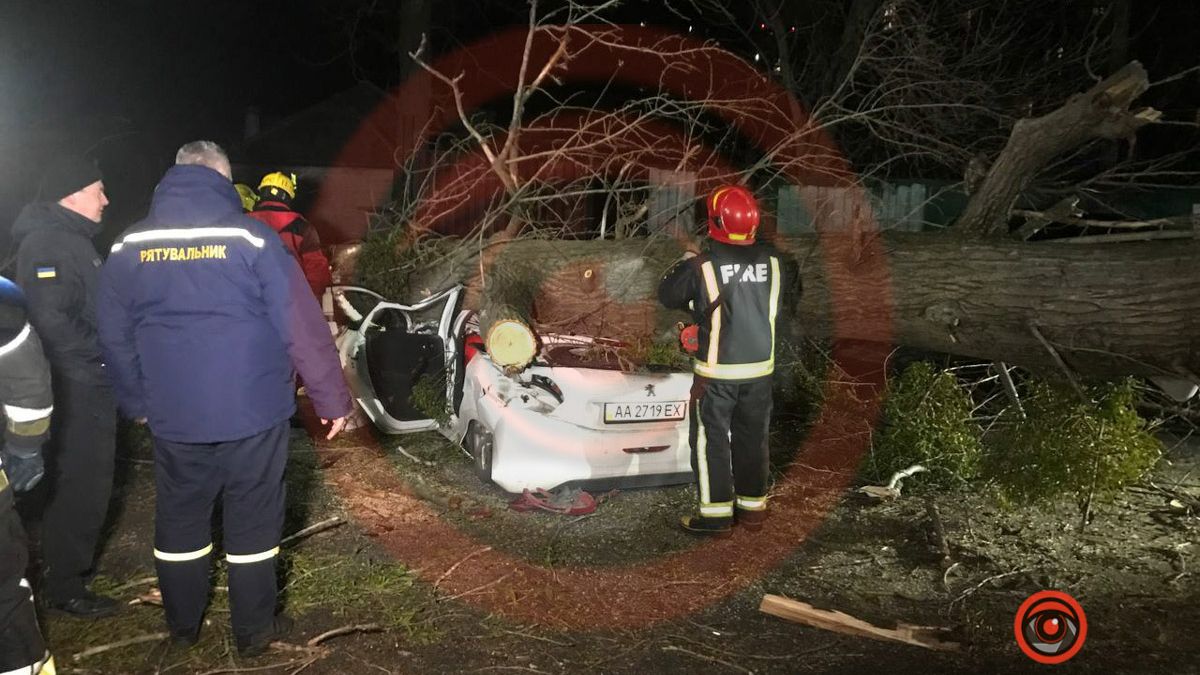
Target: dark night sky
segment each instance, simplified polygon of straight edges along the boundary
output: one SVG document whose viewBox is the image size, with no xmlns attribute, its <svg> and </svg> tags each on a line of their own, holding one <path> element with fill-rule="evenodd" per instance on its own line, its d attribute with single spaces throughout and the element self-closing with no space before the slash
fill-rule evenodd
<svg viewBox="0 0 1200 675">
<path fill-rule="evenodd" d="M 397 55 L 379 46 L 393 34 L 384 29 L 361 30 L 352 50 L 348 28 L 355 6 L 375 5 L 378 9 L 367 26 L 395 21 L 397 2 L 238 0 L 172 1 L 150 0 L 0 0 L 0 224 L 0 241 L 19 206 L 31 196 L 45 154 L 68 148 L 100 157 L 114 201 L 106 220 L 126 223 L 141 215 L 147 190 L 171 161 L 174 147 L 201 136 L 227 143 L 239 140 L 246 106 L 259 106 L 265 124 L 353 85 L 358 77 L 368 77 L 385 86 L 395 83 Z M 1145 61 L 1153 77 L 1195 62 L 1196 1 L 1135 2 L 1135 7 L 1158 6 L 1159 13 L 1139 14 L 1134 56 Z M 519 0 L 440 0 L 434 3 L 434 46 L 441 49 L 472 40 L 505 23 L 522 19 Z M 659 2 L 630 2 L 616 20 L 672 20 Z M 1195 93 L 1173 95 L 1166 108 L 1195 107 Z M 1195 78 L 1189 78 L 1175 89 L 1195 92 Z"/>
<path fill-rule="evenodd" d="M 331 2 L 219 0 L 188 2 L 149 0 L 0 0 L 0 223 L 10 223 L 20 205 L 34 196 L 39 163 L 46 154 L 70 148 L 99 158 L 112 200 L 105 222 L 127 222 L 141 215 L 148 189 L 173 159 L 173 150 L 181 143 L 203 137 L 234 145 L 240 139 L 247 106 L 260 108 L 264 125 L 352 86 L 362 77 L 386 86 L 395 84 L 397 53 L 388 53 L 383 42 L 392 39 L 399 14 L 397 2 L 358 0 Z M 433 31 L 436 45 L 475 38 L 511 15 L 512 2 L 460 0 L 454 12 L 445 12 L 445 3 L 434 3 L 438 25 Z M 377 7 L 350 40 L 350 30 L 357 6 Z"/>
</svg>

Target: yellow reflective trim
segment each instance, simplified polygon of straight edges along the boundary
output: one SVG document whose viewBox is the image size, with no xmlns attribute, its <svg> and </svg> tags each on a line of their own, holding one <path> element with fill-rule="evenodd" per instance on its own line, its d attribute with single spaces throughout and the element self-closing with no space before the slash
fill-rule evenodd
<svg viewBox="0 0 1200 675">
<path fill-rule="evenodd" d="M 243 564 L 259 562 L 271 559 L 279 553 L 280 548 L 277 546 L 269 550 L 259 553 L 242 555 L 226 554 L 226 561 L 233 564 Z"/>
<path fill-rule="evenodd" d="M 201 228 L 148 230 L 127 235 L 112 245 L 110 252 L 115 253 L 120 251 L 126 244 L 141 243 L 151 241 L 176 240 L 184 240 L 188 241 L 203 238 L 241 238 L 257 248 L 263 248 L 266 240 L 256 236 L 244 228 L 228 227 L 199 227 Z"/>
<path fill-rule="evenodd" d="M 743 234 L 738 234 L 726 232 L 726 236 L 733 241 L 742 241 L 747 239 L 749 235 Z"/>
<path fill-rule="evenodd" d="M 170 553 L 161 551 L 156 548 L 154 550 L 154 558 L 167 562 L 184 562 L 199 559 L 209 554 L 214 549 L 211 543 L 201 549 L 189 552 L 179 553 Z"/>
<path fill-rule="evenodd" d="M 714 504 L 701 504 L 699 508 L 700 515 L 708 517 L 725 517 L 732 516 L 733 512 L 733 506 L 732 502 L 725 502 Z"/>
<path fill-rule="evenodd" d="M 765 361 L 741 364 L 723 364 L 711 365 L 705 362 L 697 361 L 694 365 L 693 369 L 695 373 L 711 379 L 724 379 L 728 380 L 739 379 L 750 379 L 773 374 L 773 358 Z"/>
<path fill-rule="evenodd" d="M 700 408 L 700 402 L 698 399 L 695 404 L 695 415 L 697 422 L 697 456 L 698 474 L 699 496 L 701 504 L 708 502 L 709 498 L 708 472 L 706 452 L 707 446 L 705 427 L 703 423 Z"/>
<path fill-rule="evenodd" d="M 780 274 L 779 261 L 777 257 L 771 256 L 771 270 L 772 278 L 769 303 L 770 311 L 769 318 L 771 329 L 771 354 L 770 361 L 773 365 L 775 353 L 776 335 L 776 319 L 778 311 L 779 296 L 780 290 Z"/>
<path fill-rule="evenodd" d="M 0 493 L 7 489 L 9 485 L 9 481 L 7 476 L 3 469 L 0 469 Z"/>
<path fill-rule="evenodd" d="M 745 510 L 753 510 L 751 511 L 764 510 L 766 507 L 767 501 L 767 497 L 753 498 L 738 496 L 736 498 L 736 504 L 738 508 Z"/>
<path fill-rule="evenodd" d="M 716 365 L 719 351 L 719 339 L 722 317 L 722 311 L 719 306 L 712 312 L 710 320 L 710 334 L 707 355 L 707 364 Z M 719 287 L 716 280 L 715 271 L 711 260 L 702 264 L 702 271 L 710 304 L 716 302 L 719 296 Z"/>
</svg>

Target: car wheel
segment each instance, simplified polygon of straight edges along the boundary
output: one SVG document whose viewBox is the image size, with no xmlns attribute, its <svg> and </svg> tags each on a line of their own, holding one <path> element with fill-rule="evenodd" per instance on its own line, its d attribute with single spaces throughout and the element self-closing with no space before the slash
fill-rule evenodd
<svg viewBox="0 0 1200 675">
<path fill-rule="evenodd" d="M 469 426 L 468 432 L 471 454 L 474 461 L 475 474 L 482 480 L 491 482 L 492 474 L 492 469 L 494 438 L 492 433 L 476 421 L 472 421 Z"/>
</svg>

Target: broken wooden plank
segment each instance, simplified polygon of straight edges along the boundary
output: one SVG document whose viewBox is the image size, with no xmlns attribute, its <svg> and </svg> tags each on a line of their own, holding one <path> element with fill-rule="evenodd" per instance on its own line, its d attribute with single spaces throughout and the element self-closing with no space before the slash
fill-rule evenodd
<svg viewBox="0 0 1200 675">
<path fill-rule="evenodd" d="M 955 651 L 959 649 L 959 643 L 940 641 L 936 636 L 945 629 L 901 624 L 895 629 L 885 629 L 838 611 L 817 609 L 806 603 L 767 593 L 762 600 L 758 610 L 787 620 L 838 633 L 887 641 L 899 642 L 938 651 Z"/>
</svg>

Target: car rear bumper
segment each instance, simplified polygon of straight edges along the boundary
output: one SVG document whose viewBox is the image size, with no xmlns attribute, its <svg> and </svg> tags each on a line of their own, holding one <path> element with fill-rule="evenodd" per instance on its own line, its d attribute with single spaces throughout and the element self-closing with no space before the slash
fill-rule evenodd
<svg viewBox="0 0 1200 675">
<path fill-rule="evenodd" d="M 686 483 L 692 479 L 685 424 L 622 425 L 601 430 L 584 428 L 537 412 L 511 407 L 487 406 L 482 422 L 494 433 L 492 480 L 506 491 L 519 493 L 525 489 L 550 489 L 567 484 L 598 489 L 637 487 Z"/>
</svg>

